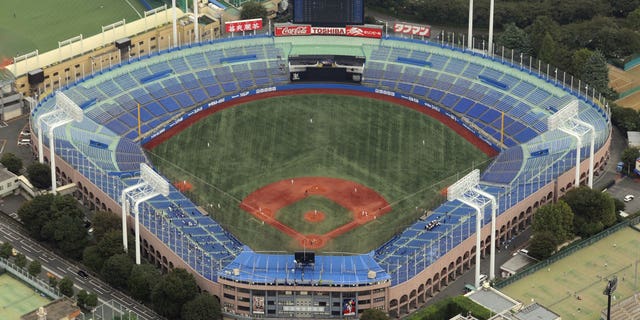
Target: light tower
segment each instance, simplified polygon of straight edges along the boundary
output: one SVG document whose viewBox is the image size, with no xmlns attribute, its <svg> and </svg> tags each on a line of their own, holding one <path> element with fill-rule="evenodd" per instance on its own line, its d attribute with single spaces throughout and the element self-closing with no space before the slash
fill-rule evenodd
<svg viewBox="0 0 640 320">
<path fill-rule="evenodd" d="M 43 137 L 44 123 L 48 128 L 51 174 L 52 194 L 56 195 L 56 189 L 57 185 L 56 181 L 55 158 L 55 144 L 54 129 L 74 121 L 81 122 L 83 119 L 84 114 L 80 107 L 62 92 L 58 91 L 55 96 L 55 104 L 54 109 L 39 116 L 36 122 L 38 129 L 38 148 L 39 162 L 44 164 L 43 147 Z"/>
<path fill-rule="evenodd" d="M 589 172 L 588 183 L 589 188 L 592 188 L 593 184 L 594 157 L 595 137 L 595 128 L 590 124 L 579 119 L 578 114 L 578 100 L 572 100 L 562 107 L 558 112 L 548 117 L 548 130 L 553 130 L 558 129 L 576 138 L 577 141 L 576 152 L 575 185 L 579 186 L 580 182 L 580 169 L 581 155 L 582 139 L 587 133 L 591 132 L 590 138 Z"/>
<path fill-rule="evenodd" d="M 475 279 L 475 286 L 480 287 L 480 261 L 482 217 L 485 207 L 490 204 L 492 208 L 491 213 L 491 238 L 490 266 L 489 279 L 492 280 L 495 278 L 495 224 L 497 209 L 497 202 L 494 196 L 478 188 L 479 182 L 480 171 L 476 168 L 464 177 L 453 184 L 447 190 L 447 197 L 449 201 L 458 200 L 476 210 L 476 236 Z"/>
<path fill-rule="evenodd" d="M 135 219 L 135 235 L 136 257 L 136 264 L 141 264 L 140 243 L 140 233 L 139 206 L 141 203 L 159 195 L 168 196 L 169 192 L 169 186 L 168 182 L 145 163 L 140 163 L 140 170 L 141 174 L 138 183 L 123 190 L 121 195 L 122 203 L 122 224 L 123 244 L 125 251 L 128 251 L 127 238 L 127 228 L 126 221 L 129 214 L 128 212 L 131 200 L 133 203 L 133 208 Z"/>
</svg>

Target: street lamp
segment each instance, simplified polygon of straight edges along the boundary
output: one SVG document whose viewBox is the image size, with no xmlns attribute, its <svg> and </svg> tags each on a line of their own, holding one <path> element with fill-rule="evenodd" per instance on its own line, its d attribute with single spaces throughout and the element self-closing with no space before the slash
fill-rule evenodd
<svg viewBox="0 0 640 320">
<path fill-rule="evenodd" d="M 609 280 L 606 287 L 603 292 L 603 295 L 607 295 L 608 297 L 607 310 L 607 320 L 610 320 L 611 302 L 611 296 L 616 289 L 617 287 L 617 280 L 618 282 L 617 276 L 614 276 L 613 278 Z"/>
</svg>

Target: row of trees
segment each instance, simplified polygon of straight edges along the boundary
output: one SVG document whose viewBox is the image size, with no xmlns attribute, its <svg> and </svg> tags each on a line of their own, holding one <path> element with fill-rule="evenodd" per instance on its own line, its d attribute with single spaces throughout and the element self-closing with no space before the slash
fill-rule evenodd
<svg viewBox="0 0 640 320">
<path fill-rule="evenodd" d="M 586 238 L 600 232 L 616 223 L 616 211 L 624 209 L 624 204 L 605 193 L 583 186 L 569 191 L 563 198 L 556 203 L 544 205 L 537 210 L 533 223 L 533 235 L 529 250 L 530 255 L 539 259 L 544 259 L 552 255 L 560 245 L 577 237 Z"/>
<path fill-rule="evenodd" d="M 93 237 L 89 236 L 84 224 L 84 215 L 77 201 L 72 196 L 50 195 L 41 195 L 23 204 L 18 211 L 19 216 L 30 235 L 58 250 L 64 255 L 77 260 L 81 259 L 85 266 L 95 274 L 99 275 L 116 288 L 127 291 L 136 300 L 150 303 L 159 314 L 171 319 L 198 320 L 221 318 L 221 310 L 219 302 L 214 296 L 199 292 L 194 276 L 183 269 L 173 269 L 164 275 L 151 264 L 134 264 L 133 249 L 129 254 L 125 252 L 122 243 L 121 220 L 111 212 L 96 212 L 93 216 Z M 69 286 L 70 279 L 64 277 L 57 284 L 64 295 L 73 296 L 73 283 Z M 81 291 L 75 294 L 80 305 L 92 306 L 93 294 Z M 11 254 L 11 250 L 0 246 L 0 254 L 4 255 Z M 134 244 L 130 242 L 129 247 L 134 249 Z"/>
</svg>

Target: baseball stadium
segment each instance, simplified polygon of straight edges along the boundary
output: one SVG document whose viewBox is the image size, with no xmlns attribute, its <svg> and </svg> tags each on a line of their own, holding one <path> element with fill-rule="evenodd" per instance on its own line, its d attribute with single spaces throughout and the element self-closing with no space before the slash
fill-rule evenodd
<svg viewBox="0 0 640 320">
<path fill-rule="evenodd" d="M 121 214 L 141 256 L 164 270 L 183 267 L 193 273 L 200 288 L 218 298 L 227 317 L 332 319 L 355 316 L 367 309 L 380 309 L 392 316 L 403 316 L 418 308 L 472 266 L 476 257 L 484 256 L 530 224 L 535 209 L 558 198 L 576 185 L 590 184 L 607 162 L 611 128 L 609 112 L 592 90 L 565 83 L 529 63 L 436 41 L 404 37 L 371 27 L 352 28 L 339 35 L 295 34 L 309 29 L 288 25 L 276 26 L 273 34 L 239 36 L 172 46 L 167 35 L 153 33 L 151 39 L 168 45 L 124 59 L 124 47 L 149 45 L 129 37 L 105 42 L 111 53 L 93 57 L 80 76 L 41 98 L 30 114 L 34 147 L 43 161 L 52 164 L 58 185 L 76 184 L 76 196 L 92 208 Z M 453 195 L 446 190 L 465 175 L 482 171 L 469 190 Z M 38 86 L 37 73 L 30 73 L 30 86 Z M 476 242 L 476 222 L 481 226 L 480 242 Z M 478 206 L 494 198 L 496 206 Z M 492 223 L 497 234 L 491 239 Z"/>
</svg>

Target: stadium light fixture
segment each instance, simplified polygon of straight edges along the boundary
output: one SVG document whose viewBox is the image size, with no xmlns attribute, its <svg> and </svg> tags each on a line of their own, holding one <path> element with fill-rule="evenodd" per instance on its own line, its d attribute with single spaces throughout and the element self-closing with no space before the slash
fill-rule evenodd
<svg viewBox="0 0 640 320">
<path fill-rule="evenodd" d="M 81 122 L 84 118 L 84 114 L 81 108 L 67 96 L 63 92 L 57 91 L 55 97 L 55 107 L 52 111 L 42 114 L 38 119 L 38 146 L 39 162 L 44 163 L 43 148 L 43 124 L 47 125 L 48 129 L 51 175 L 51 191 L 55 196 L 57 185 L 56 181 L 55 150 L 55 143 L 54 130 L 58 127 L 65 125 L 73 121 Z"/>
<path fill-rule="evenodd" d="M 588 187 L 593 188 L 593 176 L 594 166 L 593 162 L 595 143 L 595 128 L 594 126 L 579 119 L 578 114 L 578 99 L 569 102 L 557 112 L 549 117 L 547 121 L 549 131 L 552 130 L 558 129 L 576 138 L 577 141 L 576 152 L 575 186 L 580 184 L 580 168 L 582 141 L 582 137 L 588 132 L 590 132 L 590 151 Z"/>
<path fill-rule="evenodd" d="M 169 183 L 157 173 L 149 166 L 144 163 L 140 163 L 140 169 L 141 175 L 138 183 L 123 190 L 121 195 L 122 201 L 122 219 L 123 247 L 128 251 L 127 240 L 127 231 L 126 220 L 128 216 L 128 208 L 130 204 L 128 197 L 133 200 L 133 209 L 135 220 L 135 228 L 136 264 L 141 264 L 140 239 L 140 230 L 139 207 L 141 203 L 159 195 L 168 196 L 169 192 Z"/>
<path fill-rule="evenodd" d="M 469 50 L 473 50 L 473 39 L 472 41 L 473 35 L 472 36 L 473 28 L 473 0 L 469 0 L 469 12 L 468 31 L 468 46 Z"/>
<path fill-rule="evenodd" d="M 476 287 L 480 287 L 480 266 L 481 234 L 483 210 L 489 202 L 492 206 L 491 216 L 492 220 L 491 224 L 490 275 L 490 280 L 495 279 L 495 224 L 497 209 L 497 202 L 494 196 L 478 188 L 480 172 L 477 168 L 453 184 L 447 190 L 447 198 L 449 201 L 458 200 L 471 207 L 476 210 L 476 234 L 475 283 Z M 484 198 L 489 199 L 487 202 Z"/>
</svg>

